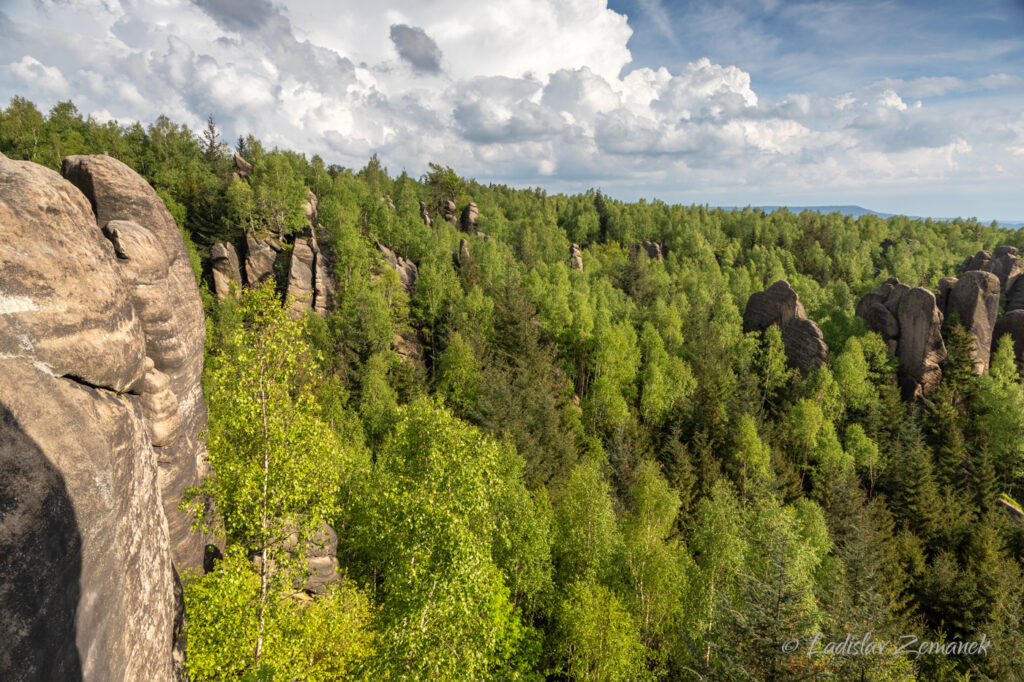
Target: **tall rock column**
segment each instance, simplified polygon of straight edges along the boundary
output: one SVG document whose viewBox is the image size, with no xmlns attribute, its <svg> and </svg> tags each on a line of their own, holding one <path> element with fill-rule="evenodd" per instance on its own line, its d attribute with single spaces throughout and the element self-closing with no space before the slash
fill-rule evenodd
<svg viewBox="0 0 1024 682">
<path fill-rule="evenodd" d="M 805 373 L 822 366 L 827 362 L 828 348 L 816 323 L 808 319 L 796 293 L 785 280 L 779 280 L 764 291 L 755 293 L 748 299 L 743 318 L 743 331 L 762 331 L 773 325 L 779 325 L 788 363 Z"/>
<path fill-rule="evenodd" d="M 205 449 L 201 435 L 206 426 L 206 410 L 201 383 L 205 326 L 202 305 L 186 247 L 176 223 L 153 188 L 129 167 L 109 156 L 68 156 L 63 163 L 62 174 L 83 193 L 93 207 L 95 225 L 110 232 L 111 221 L 117 221 L 118 235 L 131 234 L 130 240 L 119 236 L 114 246 L 123 250 L 115 263 L 127 285 L 145 337 L 145 355 L 153 361 L 155 369 L 167 376 L 167 388 L 175 397 L 183 428 L 182 437 L 172 444 L 157 448 L 161 493 L 170 531 L 173 557 L 178 568 L 201 566 L 204 546 L 203 537 L 191 531 L 191 518 L 177 511 L 185 489 L 198 483 L 205 470 Z"/>
</svg>

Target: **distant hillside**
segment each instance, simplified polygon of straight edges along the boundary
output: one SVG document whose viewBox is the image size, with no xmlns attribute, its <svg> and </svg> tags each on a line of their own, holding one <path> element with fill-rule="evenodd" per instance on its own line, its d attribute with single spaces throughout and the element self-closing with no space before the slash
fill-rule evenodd
<svg viewBox="0 0 1024 682">
<path fill-rule="evenodd" d="M 791 212 L 798 213 L 808 210 L 820 213 L 824 215 L 837 212 L 854 217 L 859 217 L 865 215 L 873 215 L 885 219 L 899 214 L 879 212 L 856 205 L 793 206 L 766 206 L 758 206 L 767 214 L 784 207 Z M 1017 229 L 1024 227 L 1024 220 L 998 220 L 999 226 Z M 924 219 L 924 216 L 907 216 L 913 219 Z M 937 219 L 948 220 L 952 218 L 945 217 Z M 987 224 L 991 220 L 981 220 Z"/>
</svg>

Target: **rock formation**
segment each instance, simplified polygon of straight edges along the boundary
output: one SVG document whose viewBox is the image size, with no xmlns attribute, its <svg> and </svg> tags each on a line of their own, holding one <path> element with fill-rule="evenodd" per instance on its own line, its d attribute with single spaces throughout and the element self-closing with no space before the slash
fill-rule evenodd
<svg viewBox="0 0 1024 682">
<path fill-rule="evenodd" d="M 475 233 L 478 225 L 479 211 L 477 205 L 473 202 L 469 202 L 461 214 L 460 223 L 460 230 L 471 233 Z"/>
<path fill-rule="evenodd" d="M 250 287 L 258 285 L 274 277 L 274 267 L 279 253 L 284 249 L 276 240 L 246 236 L 245 283 Z"/>
<path fill-rule="evenodd" d="M 573 243 L 570 248 L 570 260 L 572 269 L 582 272 L 583 270 L 583 263 L 581 250 L 578 244 Z"/>
<path fill-rule="evenodd" d="M 641 243 L 641 247 L 646 253 L 649 258 L 656 260 L 660 262 L 663 260 L 663 244 L 659 241 L 645 241 Z"/>
<path fill-rule="evenodd" d="M 442 206 L 443 214 L 443 218 L 453 226 L 458 226 L 457 213 L 456 214 L 457 209 L 455 201 L 450 200 L 446 200 Z"/>
<path fill-rule="evenodd" d="M 945 297 L 942 297 L 944 286 L 940 281 L 940 307 L 944 315 L 957 314 L 964 327 L 971 332 L 974 340 L 971 355 L 975 373 L 980 374 L 988 370 L 993 330 L 998 312 L 1001 288 L 1000 279 L 994 274 L 986 271 L 973 270 L 965 272 L 959 279 L 945 278 Z"/>
<path fill-rule="evenodd" d="M 976 254 L 964 260 L 960 267 L 961 272 L 966 272 L 978 270 L 994 274 L 999 279 L 1001 290 L 1006 291 L 1015 283 L 1021 273 L 1024 262 L 1018 255 L 1017 247 L 1007 246 L 998 246 L 992 254 L 986 251 L 980 251 Z"/>
<path fill-rule="evenodd" d="M 392 250 L 378 242 L 376 248 L 383 258 L 397 273 L 403 287 L 407 294 L 411 295 L 414 289 L 416 280 L 418 277 L 418 268 L 413 262 L 395 254 Z"/>
<path fill-rule="evenodd" d="M 743 328 L 745 332 L 754 331 L 762 331 L 774 324 L 780 327 L 788 363 L 805 373 L 824 365 L 827 361 L 828 348 L 816 323 L 808 319 L 796 293 L 785 280 L 779 280 L 764 291 L 753 294 L 748 300 L 743 318 Z"/>
<path fill-rule="evenodd" d="M 942 377 L 939 365 L 946 356 L 946 351 L 941 335 L 942 314 L 933 292 L 923 288 L 911 288 L 893 277 L 861 299 L 855 313 L 864 320 L 870 329 L 879 333 L 899 362 L 901 388 L 904 398 L 911 400 L 931 392 L 938 384 Z"/>
<path fill-rule="evenodd" d="M 244 180 L 248 180 L 251 174 L 253 169 L 252 165 L 236 152 L 234 155 L 234 164 L 239 177 Z"/>
<path fill-rule="evenodd" d="M 318 223 L 318 219 L 319 199 L 312 191 L 307 189 L 307 198 L 304 210 L 304 215 L 307 221 L 307 225 L 312 235 Z"/>
<path fill-rule="evenodd" d="M 462 267 L 468 265 L 471 260 L 471 256 L 466 238 L 460 239 L 457 261 L 457 266 Z"/>
<path fill-rule="evenodd" d="M 314 309 L 314 288 L 315 256 L 311 240 L 299 238 L 295 241 L 292 252 L 287 293 L 289 298 L 290 311 L 293 317 L 301 316 L 303 312 Z"/>
<path fill-rule="evenodd" d="M 431 227 L 432 223 L 432 219 L 430 215 L 425 202 L 421 201 L 419 202 L 420 216 L 424 223 L 427 227 Z"/>
<path fill-rule="evenodd" d="M 167 376 L 169 389 L 177 399 L 184 429 L 184 438 L 175 445 L 156 449 L 161 491 L 170 532 L 173 559 L 179 568 L 202 565 L 203 539 L 190 531 L 191 520 L 177 510 L 185 489 L 198 484 L 204 469 L 205 450 L 201 435 L 206 425 L 206 412 L 201 383 L 205 329 L 203 310 L 190 260 L 179 229 L 162 201 L 150 185 L 126 165 L 109 156 L 91 156 L 69 156 L 63 163 L 62 174 L 82 191 L 94 208 L 96 226 L 105 227 L 117 252 L 116 265 L 129 290 L 132 303 L 145 337 L 145 355 L 153 360 L 155 368 Z"/>
<path fill-rule="evenodd" d="M 196 284 L 179 231 L 154 191 L 130 169 L 108 156 L 70 157 L 63 168 L 67 178 L 31 162 L 17 162 L 0 155 L 0 496 L 3 514 L 0 526 L 0 679 L 172 680 L 175 604 L 173 557 L 183 567 L 201 560 L 202 539 L 188 533 L 188 520 L 175 509 L 183 488 L 198 481 L 202 452 L 197 435 L 206 423 L 199 378 L 202 367 L 203 317 Z"/>
<path fill-rule="evenodd" d="M 1015 357 L 1018 367 L 1024 370 L 1024 310 L 1015 310 L 1006 313 L 997 321 L 993 330 L 991 352 L 995 352 L 1001 339 L 1004 335 L 1008 335 L 1012 338 Z"/>
<path fill-rule="evenodd" d="M 214 245 L 211 249 L 211 264 L 214 293 L 220 300 L 231 294 L 231 288 L 234 284 L 236 296 L 241 287 L 242 282 L 237 252 L 232 244 L 223 243 Z"/>
</svg>

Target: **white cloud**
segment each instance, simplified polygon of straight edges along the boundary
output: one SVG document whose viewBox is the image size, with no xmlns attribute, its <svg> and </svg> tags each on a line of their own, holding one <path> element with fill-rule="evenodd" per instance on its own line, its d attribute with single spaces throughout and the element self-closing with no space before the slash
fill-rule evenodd
<svg viewBox="0 0 1024 682">
<path fill-rule="evenodd" d="M 887 79 L 846 90 L 793 93 L 774 101 L 759 95 L 748 71 L 702 58 L 676 68 L 635 68 L 622 76 L 630 62 L 628 22 L 600 0 L 510 0 L 501 4 L 464 0 L 439 0 L 435 3 L 354 0 L 343 14 L 329 0 L 306 0 L 283 7 L 270 1 L 212 0 L 16 0 L 0 13 L 0 77 L 0 94 L 23 94 L 44 107 L 69 97 L 97 118 L 152 121 L 162 112 L 197 129 L 212 112 L 229 140 L 251 132 L 266 143 L 320 154 L 329 161 L 357 167 L 376 151 L 390 168 L 421 173 L 429 160 L 451 165 L 464 175 L 571 190 L 597 185 L 626 194 L 664 194 L 666 198 L 715 202 L 716 192 L 774 204 L 767 195 L 749 196 L 751 189 L 789 196 L 831 184 L 837 189 L 909 186 L 914 182 L 1014 184 L 1024 172 L 1024 125 L 1019 114 L 1022 77 L 998 73 L 975 79 L 938 75 L 913 80 Z M 972 92 L 1001 93 L 1009 99 L 985 108 L 958 106 L 944 97 Z"/>
</svg>

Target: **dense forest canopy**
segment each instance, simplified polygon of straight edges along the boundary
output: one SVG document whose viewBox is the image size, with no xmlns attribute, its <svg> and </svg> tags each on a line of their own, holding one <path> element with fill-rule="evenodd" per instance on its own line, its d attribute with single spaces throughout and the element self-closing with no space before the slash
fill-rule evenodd
<svg viewBox="0 0 1024 682">
<path fill-rule="evenodd" d="M 853 313 L 860 297 L 890 277 L 935 290 L 967 255 L 1004 244 L 1024 248 L 1022 234 L 972 220 L 943 221 L 720 209 L 616 200 L 596 190 L 570 196 L 475 182 L 433 163 L 420 178 L 390 175 L 375 156 L 358 171 L 240 137 L 232 149 L 220 140 L 214 122 L 198 133 L 162 117 L 148 126 L 85 119 L 69 101 L 44 114 L 17 96 L 0 115 L 0 153 L 55 168 L 70 154 L 106 152 L 141 173 L 163 198 L 190 246 L 207 313 L 206 376 L 211 474 L 192 498 L 227 543 L 216 569 L 186 580 L 189 667 L 195 679 L 574 679 L 1019 679 L 1024 652 L 1022 613 L 1024 529 L 1009 509 L 1024 497 L 1024 390 L 1010 343 L 1000 345 L 986 374 L 971 372 L 970 340 L 955 319 L 946 319 L 942 383 L 926 400 L 904 402 L 886 343 Z M 291 319 L 280 306 L 283 279 L 220 301 L 210 293 L 209 255 L 218 242 L 242 246 L 247 236 L 279 239 L 285 252 L 306 227 L 303 207 L 310 189 L 319 201 L 317 239 L 332 261 L 335 290 L 328 314 Z M 790 283 L 830 349 L 827 365 L 806 374 L 788 367 L 777 327 L 744 334 L 741 314 L 749 297 L 781 278 Z M 302 552 L 280 549 L 288 533 L 310 534 L 324 521 L 336 531 L 342 580 L 314 598 L 295 596 Z M 990 641 L 987 652 L 975 656 L 893 653 L 904 634 L 925 642 Z M 898 644 L 875 655 L 807 654 L 816 632 L 824 642 L 863 637 Z M 415 286 L 406 288 L 381 256 L 378 242 L 419 267 Z M 443 219 L 448 202 L 479 207 L 475 229 L 468 232 Z M 638 244 L 657 241 L 665 257 L 652 259 Z M 580 245 L 582 271 L 570 262 L 570 245 Z M 236 154 L 253 167 L 244 179 L 236 170 Z"/>
</svg>

